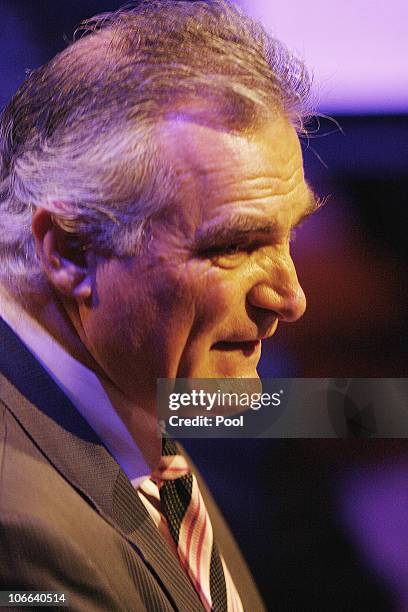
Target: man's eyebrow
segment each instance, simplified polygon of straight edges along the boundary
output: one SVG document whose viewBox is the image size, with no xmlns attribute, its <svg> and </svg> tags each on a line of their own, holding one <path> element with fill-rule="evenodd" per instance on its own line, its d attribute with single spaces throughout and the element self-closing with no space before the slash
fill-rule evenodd
<svg viewBox="0 0 408 612">
<path fill-rule="evenodd" d="M 197 230 L 194 239 L 194 245 L 196 249 L 202 247 L 209 248 L 223 243 L 244 241 L 249 235 L 260 234 L 270 235 L 274 233 L 277 225 L 276 221 L 265 222 L 265 219 L 239 214 L 237 215 L 232 215 L 220 222 L 216 223 L 214 221 L 210 224 L 202 227 Z"/>
<path fill-rule="evenodd" d="M 216 223 L 214 220 L 198 229 L 193 240 L 195 249 L 208 248 L 229 242 L 238 242 L 243 241 L 250 236 L 255 234 L 269 236 L 275 234 L 277 227 L 277 220 L 272 218 L 267 221 L 260 217 L 241 214 L 233 214 L 221 222 Z M 303 221 L 319 209 L 323 203 L 309 187 L 308 189 L 309 200 L 306 208 L 295 222 L 292 227 L 297 227 Z"/>
</svg>

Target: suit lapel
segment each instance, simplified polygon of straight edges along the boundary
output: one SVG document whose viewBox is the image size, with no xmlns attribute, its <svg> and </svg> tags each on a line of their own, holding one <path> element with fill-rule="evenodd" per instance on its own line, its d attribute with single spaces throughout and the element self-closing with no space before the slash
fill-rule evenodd
<svg viewBox="0 0 408 612">
<path fill-rule="evenodd" d="M 152 521 L 139 497 L 124 473 L 88 424 L 28 350 L 0 317 L 0 372 L 0 397 L 43 453 L 54 466 L 89 502 L 101 515 L 126 537 L 155 575 L 176 607 L 181 610 L 203 611 L 197 595 L 174 555 Z"/>
</svg>

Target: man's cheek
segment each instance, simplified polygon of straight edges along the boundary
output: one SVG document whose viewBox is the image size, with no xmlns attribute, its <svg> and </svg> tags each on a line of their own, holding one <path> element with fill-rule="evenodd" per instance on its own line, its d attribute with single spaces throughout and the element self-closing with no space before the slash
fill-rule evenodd
<svg viewBox="0 0 408 612">
<path fill-rule="evenodd" d="M 168 277 L 169 282 L 169 286 L 167 290 L 171 295 L 174 301 L 183 308 L 187 310 L 191 308 L 195 310 L 206 302 L 206 298 L 213 288 L 206 269 L 202 265 L 194 266 L 189 266 L 185 265 L 180 269 L 173 271 L 174 273 Z"/>
<path fill-rule="evenodd" d="M 203 297 L 207 307 L 212 307 L 215 312 L 225 312 L 233 308 L 239 297 L 239 282 L 234 282 L 233 277 L 227 278 L 225 274 L 217 273 L 213 274 L 208 274 L 205 280 L 205 284 L 202 288 L 201 296 Z"/>
<path fill-rule="evenodd" d="M 230 317 L 233 312 L 237 307 L 232 294 L 228 286 L 218 285 L 206 287 L 200 292 L 196 301 L 196 308 L 197 318 L 201 319 L 203 327 L 207 327 L 207 331 L 211 331 L 213 327 L 223 322 L 225 318 Z"/>
</svg>

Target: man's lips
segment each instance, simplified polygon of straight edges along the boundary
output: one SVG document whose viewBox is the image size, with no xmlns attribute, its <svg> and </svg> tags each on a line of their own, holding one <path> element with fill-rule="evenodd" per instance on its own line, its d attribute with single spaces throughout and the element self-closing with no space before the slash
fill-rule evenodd
<svg viewBox="0 0 408 612">
<path fill-rule="evenodd" d="M 212 346 L 212 350 L 217 350 L 227 352 L 240 351 L 246 356 L 251 356 L 261 345 L 261 340 L 254 340 L 252 341 L 221 341 L 216 343 Z"/>
</svg>

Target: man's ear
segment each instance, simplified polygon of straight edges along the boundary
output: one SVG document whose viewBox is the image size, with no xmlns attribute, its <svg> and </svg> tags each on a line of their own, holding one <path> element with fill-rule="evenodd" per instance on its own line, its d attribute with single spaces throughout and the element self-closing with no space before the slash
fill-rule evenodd
<svg viewBox="0 0 408 612">
<path fill-rule="evenodd" d="M 85 260 L 78 264 L 80 257 L 74 257 L 68 241 L 68 234 L 61 229 L 55 222 L 52 213 L 39 207 L 32 216 L 32 230 L 35 240 L 36 252 L 42 264 L 43 270 L 52 286 L 59 292 L 68 297 L 81 301 L 90 297 L 92 293 L 92 279 Z"/>
</svg>

